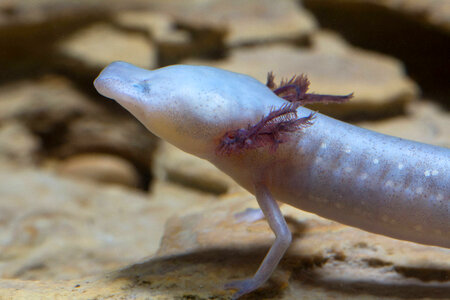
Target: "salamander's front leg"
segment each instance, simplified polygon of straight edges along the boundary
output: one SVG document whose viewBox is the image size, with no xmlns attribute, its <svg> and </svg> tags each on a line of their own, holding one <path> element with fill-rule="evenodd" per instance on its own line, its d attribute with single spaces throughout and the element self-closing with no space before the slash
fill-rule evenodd
<svg viewBox="0 0 450 300">
<path fill-rule="evenodd" d="M 267 281 L 277 266 L 291 242 L 292 238 L 284 218 L 276 202 L 273 198 L 266 186 L 262 183 L 257 183 L 255 186 L 255 192 L 256 198 L 272 230 L 275 234 L 276 238 L 274 242 L 254 276 L 244 280 L 230 282 L 225 285 L 225 289 L 234 289 L 238 291 L 233 295 L 233 299 L 236 299 L 243 295 L 248 293 L 260 287 L 263 283 Z"/>
</svg>

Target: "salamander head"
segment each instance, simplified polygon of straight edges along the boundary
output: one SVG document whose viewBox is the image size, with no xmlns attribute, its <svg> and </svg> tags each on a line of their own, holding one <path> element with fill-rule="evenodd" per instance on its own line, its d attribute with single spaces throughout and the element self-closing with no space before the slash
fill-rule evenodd
<svg viewBox="0 0 450 300">
<path fill-rule="evenodd" d="M 210 67 L 198 66 L 176 65 L 159 69 L 153 71 L 145 70 L 124 62 L 114 62 L 104 69 L 96 79 L 94 84 L 99 93 L 118 102 L 128 110 L 153 133 L 187 152 L 203 157 L 210 155 L 217 145 L 217 141 L 227 130 L 245 127 L 249 124 L 259 120 L 272 106 L 283 104 L 282 100 L 275 96 L 267 87 L 256 80 L 248 76 Z"/>
</svg>

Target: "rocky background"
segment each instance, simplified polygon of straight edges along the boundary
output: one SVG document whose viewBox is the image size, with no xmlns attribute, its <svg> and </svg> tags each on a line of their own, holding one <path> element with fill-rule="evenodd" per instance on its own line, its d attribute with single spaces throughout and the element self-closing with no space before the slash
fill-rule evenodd
<svg viewBox="0 0 450 300">
<path fill-rule="evenodd" d="M 206 64 L 248 74 L 264 81 L 268 71 L 274 71 L 279 78 L 307 72 L 315 92 L 342 94 L 355 92 L 355 98 L 349 104 L 312 107 L 321 112 L 381 132 L 450 148 L 450 0 L 253 0 L 247 1 L 191 0 L 96 0 L 1 0 L 0 5 L 0 299 L 229 299 L 232 292 L 221 289 L 224 282 L 253 275 L 274 238 L 265 220 L 249 224 L 236 223 L 233 215 L 257 204 L 251 196 L 206 162 L 194 158 L 157 139 L 116 103 L 98 96 L 91 83 L 101 69 L 114 60 L 122 60 L 150 69 L 177 63 Z M 284 206 L 283 210 L 294 237 L 293 244 L 269 282 L 243 299 L 450 299 L 450 251 L 391 239 L 371 234 Z"/>
</svg>

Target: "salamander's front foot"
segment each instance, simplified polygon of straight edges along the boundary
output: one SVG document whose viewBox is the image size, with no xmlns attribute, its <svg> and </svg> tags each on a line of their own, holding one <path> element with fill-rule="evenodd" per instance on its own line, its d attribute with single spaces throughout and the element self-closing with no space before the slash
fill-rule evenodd
<svg viewBox="0 0 450 300">
<path fill-rule="evenodd" d="M 247 278 L 249 279 L 239 280 L 233 281 L 225 284 L 224 287 L 226 289 L 230 289 L 237 290 L 232 296 L 232 300 L 235 300 L 242 296 L 251 292 L 258 288 L 261 285 L 253 279 L 255 278 Z"/>
</svg>

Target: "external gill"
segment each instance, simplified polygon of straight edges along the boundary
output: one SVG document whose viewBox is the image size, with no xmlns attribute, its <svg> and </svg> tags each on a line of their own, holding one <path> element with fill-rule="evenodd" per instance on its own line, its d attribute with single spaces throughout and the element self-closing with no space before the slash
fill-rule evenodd
<svg viewBox="0 0 450 300">
<path fill-rule="evenodd" d="M 310 83 L 306 75 L 295 75 L 290 79 L 282 79 L 278 86 L 275 82 L 275 77 L 273 73 L 269 71 L 266 86 L 270 88 L 276 95 L 290 102 L 277 109 L 272 109 L 267 116 L 263 116 L 259 122 L 253 125 L 248 124 L 247 129 L 243 128 L 227 131 L 222 137 L 216 150 L 216 154 L 229 155 L 247 150 L 266 146 L 270 147 L 271 151 L 276 151 L 280 143 L 286 142 L 289 138 L 284 134 L 297 131 L 313 124 L 314 112 L 307 117 L 297 118 L 297 107 L 311 103 L 342 103 L 348 101 L 353 95 L 353 93 L 341 96 L 307 93 Z"/>
<path fill-rule="evenodd" d="M 298 75 L 294 75 L 290 80 L 282 79 L 278 86 L 275 82 L 275 77 L 273 73 L 269 72 L 267 77 L 267 81 L 266 86 L 270 88 L 276 95 L 290 102 L 299 102 L 303 105 L 314 103 L 343 103 L 349 101 L 353 97 L 353 93 L 346 95 L 331 95 L 321 94 L 307 93 L 310 83 L 310 82 L 305 74 Z"/>
<path fill-rule="evenodd" d="M 279 109 L 272 109 L 268 116 L 263 116 L 259 122 L 253 125 L 249 124 L 246 129 L 242 128 L 235 130 L 231 130 L 225 133 L 220 142 L 216 150 L 217 154 L 222 154 L 229 155 L 233 153 L 239 153 L 245 150 L 254 149 L 265 146 L 269 146 L 272 151 L 276 151 L 279 144 L 286 142 L 288 138 L 285 134 L 290 132 L 294 132 L 302 128 L 312 125 L 312 120 L 315 118 L 313 113 L 306 117 L 297 118 L 297 109 L 301 104 L 297 102 L 283 104 Z"/>
</svg>

